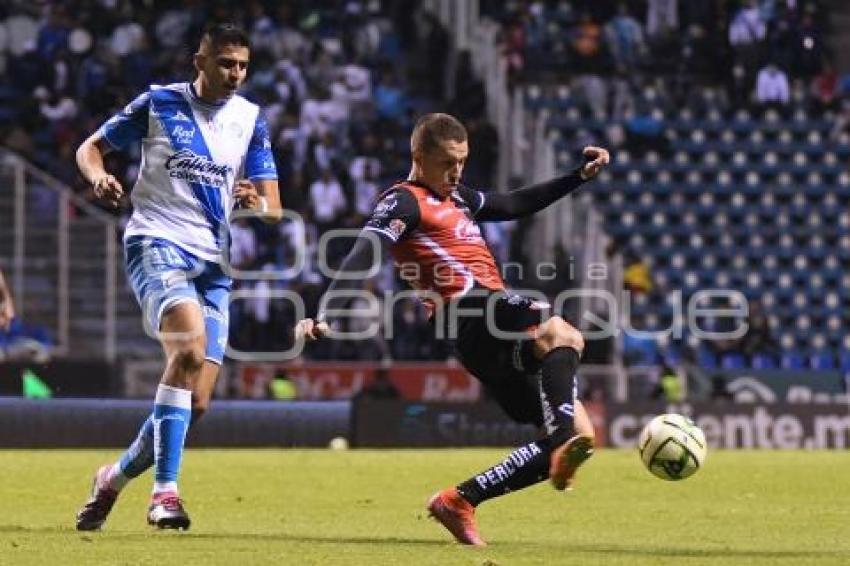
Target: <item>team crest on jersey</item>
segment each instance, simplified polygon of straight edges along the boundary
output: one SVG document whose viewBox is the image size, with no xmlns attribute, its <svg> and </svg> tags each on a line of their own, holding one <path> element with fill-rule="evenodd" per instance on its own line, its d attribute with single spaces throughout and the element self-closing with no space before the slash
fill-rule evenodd
<svg viewBox="0 0 850 566">
<path fill-rule="evenodd" d="M 460 220 L 455 227 L 455 236 L 460 240 L 467 242 L 478 242 L 482 241 L 481 233 L 479 227 L 475 222 L 468 220 Z"/>
<path fill-rule="evenodd" d="M 192 143 L 196 130 L 193 126 L 185 127 L 183 125 L 177 124 L 173 129 L 171 135 L 180 144 L 187 145 Z"/>
<path fill-rule="evenodd" d="M 214 120 L 209 123 L 209 128 L 216 134 L 226 133 L 228 135 L 238 138 L 242 138 L 244 134 L 244 128 L 237 122 L 228 122 L 226 124 L 219 120 Z"/>
<path fill-rule="evenodd" d="M 237 122 L 230 122 L 227 126 L 227 132 L 231 135 L 235 137 L 239 138 L 243 137 L 244 131 L 243 127 Z"/>
<path fill-rule="evenodd" d="M 396 239 L 400 238 L 404 232 L 406 228 L 406 223 L 399 219 L 394 219 L 390 221 L 388 228 L 390 232 L 394 235 Z"/>
</svg>

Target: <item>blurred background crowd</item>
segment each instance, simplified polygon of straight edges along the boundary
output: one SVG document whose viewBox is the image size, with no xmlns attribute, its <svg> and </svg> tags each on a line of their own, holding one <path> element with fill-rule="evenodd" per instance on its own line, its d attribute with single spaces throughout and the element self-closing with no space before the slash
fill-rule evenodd
<svg viewBox="0 0 850 566">
<path fill-rule="evenodd" d="M 294 280 L 242 282 L 241 286 L 291 289 L 302 295 L 311 313 L 326 283 L 317 266 L 318 236 L 332 228 L 359 228 L 380 192 L 408 174 L 409 134 L 416 115 L 437 109 L 457 114 L 469 128 L 471 152 L 464 180 L 470 187 L 493 188 L 499 135 L 487 118 L 485 86 L 473 71 L 469 51 L 451 56 L 450 34 L 415 0 L 224 1 L 84 0 L 71 3 L 8 1 L 0 9 L 0 141 L 91 199 L 90 191 L 77 174 L 73 154 L 81 140 L 151 84 L 166 84 L 191 78 L 191 50 L 207 22 L 230 21 L 243 25 L 252 39 L 252 61 L 243 95 L 261 105 L 271 129 L 283 204 L 307 220 L 303 235 L 290 221 L 274 227 L 240 219 L 233 227 L 232 263 L 240 269 L 279 271 L 292 264 L 297 249 L 306 250 L 307 266 Z M 604 121 L 603 129 L 578 129 L 563 148 L 572 153 L 590 141 L 633 152 L 671 157 L 675 150 L 664 115 L 684 107 L 698 116 L 716 108 L 730 116 L 742 110 L 758 117 L 772 111 L 783 117 L 802 107 L 813 116 L 834 111 L 834 137 L 850 122 L 850 78 L 836 72 L 835 56 L 822 40 L 831 23 L 820 2 L 810 0 L 714 1 L 641 0 L 626 2 L 583 0 L 480 0 L 481 12 L 499 22 L 501 50 L 513 87 L 535 84 L 528 98 L 544 100 L 547 86 L 559 86 L 564 114 Z M 328 343 L 309 352 L 315 358 L 423 360 L 447 358 L 447 346 L 435 341 L 422 309 L 411 299 L 394 305 L 395 338 L 362 344 Z M 231 343 L 241 350 L 270 350 L 287 347 L 295 314 L 286 304 L 261 298 L 238 303 L 231 315 Z M 521 243 L 524 226 L 487 224 L 485 234 L 498 260 L 524 261 Z M 657 284 L 639 249 L 616 237 L 612 244 L 627 257 L 626 287 L 647 293 Z M 139 157 L 138 149 L 110 155 L 108 166 L 128 188 L 134 183 Z M 571 285 L 565 268 L 555 282 L 511 281 L 552 293 Z M 401 287 L 389 266 L 366 286 L 378 292 Z M 346 240 L 336 240 L 326 249 L 328 265 L 335 266 L 348 249 Z M 769 323 L 759 320 L 756 327 L 765 343 L 774 344 Z M 568 264 L 568 250 L 555 250 L 558 266 Z M 745 349 L 744 343 L 724 347 Z"/>
</svg>

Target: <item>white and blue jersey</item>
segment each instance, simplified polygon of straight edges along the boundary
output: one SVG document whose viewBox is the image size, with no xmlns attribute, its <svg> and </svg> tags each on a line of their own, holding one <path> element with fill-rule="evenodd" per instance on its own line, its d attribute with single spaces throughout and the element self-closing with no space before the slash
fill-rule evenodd
<svg viewBox="0 0 850 566">
<path fill-rule="evenodd" d="M 199 99 L 188 82 L 159 87 L 153 86 L 102 126 L 99 133 L 113 148 L 120 149 L 135 141 L 142 141 L 142 158 L 139 175 L 131 194 L 134 209 L 124 235 L 126 266 L 129 280 L 143 312 L 146 328 L 154 337 L 159 330 L 162 316 L 172 306 L 185 301 L 195 302 L 201 307 L 205 322 L 207 359 L 220 364 L 224 356 L 229 325 L 228 306 L 232 282 L 222 265 L 223 247 L 228 245 L 229 217 L 234 205 L 232 193 L 235 181 L 242 178 L 254 180 L 276 179 L 277 175 L 266 125 L 256 105 L 236 95 L 219 104 L 209 104 Z"/>
<path fill-rule="evenodd" d="M 254 180 L 278 179 L 266 124 L 257 106 L 237 94 L 218 104 L 207 103 L 197 97 L 191 83 L 177 83 L 165 86 L 153 86 L 130 103 L 123 111 L 106 122 L 100 129 L 101 136 L 115 149 L 122 149 L 134 141 L 142 141 L 142 158 L 138 179 L 130 195 L 134 210 L 125 231 L 125 240 L 134 236 L 153 236 L 171 241 L 183 249 L 207 261 L 222 262 L 222 247 L 227 241 L 229 215 L 234 206 L 232 191 L 236 180 L 242 178 Z"/>
</svg>

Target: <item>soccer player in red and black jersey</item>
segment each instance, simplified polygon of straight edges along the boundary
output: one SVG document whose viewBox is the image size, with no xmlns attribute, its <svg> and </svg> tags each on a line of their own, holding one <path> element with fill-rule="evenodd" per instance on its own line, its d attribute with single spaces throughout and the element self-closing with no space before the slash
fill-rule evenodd
<svg viewBox="0 0 850 566">
<path fill-rule="evenodd" d="M 474 521 L 474 508 L 484 501 L 549 479 L 558 491 L 571 487 L 576 469 L 593 453 L 593 431 L 586 413 L 576 397 L 575 374 L 584 345 L 581 333 L 559 316 L 548 316 L 545 305 L 507 291 L 493 256 L 481 236 L 478 222 L 509 220 L 533 214 L 560 199 L 597 174 L 610 160 L 606 149 L 586 146 L 583 165 L 565 176 L 505 193 L 483 193 L 459 184 L 468 153 L 467 132 L 456 118 L 445 114 L 428 114 L 418 121 L 410 138 L 413 163 L 409 178 L 385 191 L 324 297 L 318 317 L 299 321 L 295 333 L 311 341 L 329 334 L 333 316 L 342 310 L 350 296 L 342 292 L 358 286 L 358 280 L 339 275 L 368 271 L 375 260 L 375 245 L 391 252 L 403 278 L 420 291 L 436 325 L 445 325 L 455 333 L 457 355 L 468 371 L 478 378 L 513 420 L 544 427 L 545 437 L 517 449 L 500 463 L 451 488 L 438 492 L 428 501 L 428 509 L 462 544 L 483 545 Z"/>
</svg>

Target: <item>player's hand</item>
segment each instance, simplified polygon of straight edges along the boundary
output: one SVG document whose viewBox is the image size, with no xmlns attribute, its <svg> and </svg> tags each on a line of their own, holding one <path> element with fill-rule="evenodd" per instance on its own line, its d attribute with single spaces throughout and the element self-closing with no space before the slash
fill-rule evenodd
<svg viewBox="0 0 850 566">
<path fill-rule="evenodd" d="M 246 179 L 243 179 L 236 182 L 233 192 L 233 196 L 239 207 L 247 209 L 258 210 L 262 210 L 262 198 L 257 189 L 251 181 Z"/>
<path fill-rule="evenodd" d="M 121 183 L 111 174 L 106 174 L 93 180 L 93 190 L 95 197 L 99 200 L 108 204 L 114 208 L 117 208 L 124 193 Z"/>
<path fill-rule="evenodd" d="M 609 152 L 604 148 L 593 146 L 588 146 L 583 149 L 582 153 L 587 161 L 579 172 L 583 180 L 588 180 L 596 176 L 603 167 L 609 163 L 610 159 Z"/>
<path fill-rule="evenodd" d="M 327 335 L 330 331 L 329 325 L 325 322 L 307 318 L 298 322 L 295 327 L 295 337 L 296 341 L 303 339 L 310 341 L 315 341 Z"/>
</svg>

